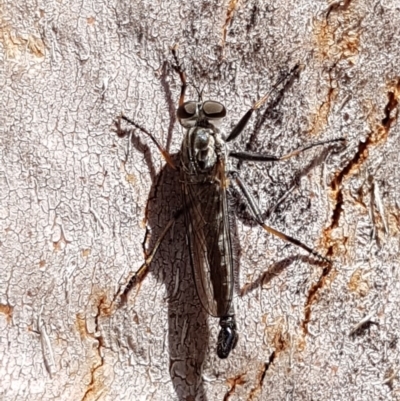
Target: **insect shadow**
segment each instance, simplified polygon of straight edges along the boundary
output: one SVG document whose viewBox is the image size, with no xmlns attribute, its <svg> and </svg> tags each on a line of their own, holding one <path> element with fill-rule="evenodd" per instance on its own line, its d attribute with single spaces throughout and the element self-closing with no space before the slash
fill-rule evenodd
<svg viewBox="0 0 400 401">
<path fill-rule="evenodd" d="M 210 334 L 208 324 L 208 316 L 198 299 L 194 283 L 186 238 L 186 230 L 183 215 L 175 221 L 173 226 L 162 242 L 155 258 L 149 268 L 160 281 L 164 283 L 167 292 L 168 312 L 168 338 L 170 365 L 170 375 L 176 392 L 180 399 L 185 400 L 204 393 L 203 385 L 201 376 L 203 363 L 208 349 Z M 166 165 L 157 176 L 151 188 L 147 211 L 148 227 L 152 231 L 148 249 L 152 250 L 157 240 L 173 214 L 181 205 L 181 184 L 179 180 L 179 174 Z M 173 155 L 173 161 L 178 163 L 179 155 Z"/>
<path fill-rule="evenodd" d="M 201 305 L 197 295 L 192 274 L 183 216 L 180 216 L 174 223 L 161 243 L 155 256 L 141 282 L 149 272 L 160 283 L 164 285 L 166 292 L 166 301 L 168 308 L 168 345 L 170 377 L 179 400 L 198 399 L 206 400 L 201 374 L 204 361 L 208 350 L 210 334 L 208 324 L 208 315 Z M 143 141 L 140 135 L 131 130 L 123 130 L 117 126 L 118 137 L 130 136 L 131 145 L 142 154 L 151 176 L 152 184 L 148 198 L 145 215 L 146 227 L 146 233 L 143 245 L 145 252 L 150 252 L 153 248 L 173 215 L 181 206 L 181 183 L 179 179 L 179 172 L 166 165 L 157 173 L 147 144 Z M 124 302 L 128 303 L 130 311 L 136 296 L 140 296 L 140 281 Z M 174 154 L 170 156 L 174 163 L 179 164 L 179 154 Z"/>
</svg>

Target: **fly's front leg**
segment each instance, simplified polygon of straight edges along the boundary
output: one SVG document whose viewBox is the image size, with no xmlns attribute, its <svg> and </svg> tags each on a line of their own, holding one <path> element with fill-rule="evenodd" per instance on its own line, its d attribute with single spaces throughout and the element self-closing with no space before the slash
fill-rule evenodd
<svg viewBox="0 0 400 401">
<path fill-rule="evenodd" d="M 124 288 L 120 288 L 117 294 L 116 298 L 120 297 L 121 303 L 125 303 L 128 295 L 130 291 L 137 283 L 141 282 L 148 272 L 150 265 L 156 254 L 163 240 L 170 229 L 183 212 L 183 209 L 179 209 L 173 216 L 169 221 L 159 237 L 156 242 L 152 251 L 146 258 L 144 262 L 140 268 L 128 278 L 127 283 Z"/>
<path fill-rule="evenodd" d="M 184 104 L 185 94 L 187 86 L 186 75 L 184 70 L 179 62 L 177 54 L 177 50 L 178 46 L 176 45 L 171 49 L 176 65 L 174 66 L 173 67 L 178 74 L 179 74 L 181 82 L 181 91 L 179 101 L 179 106 L 181 106 Z"/>
<path fill-rule="evenodd" d="M 252 106 L 241 119 L 234 128 L 229 135 L 226 140 L 226 142 L 228 142 L 232 141 L 238 137 L 243 131 L 251 117 L 254 111 L 261 107 L 265 102 L 267 99 L 269 95 L 269 93 L 266 95 Z"/>
<path fill-rule="evenodd" d="M 284 161 L 288 159 L 298 155 L 303 152 L 314 147 L 336 142 L 340 142 L 344 143 L 346 138 L 336 138 L 331 140 L 321 141 L 309 144 L 296 150 L 286 154 L 282 156 L 275 156 L 266 154 L 243 151 L 245 152 L 230 152 L 229 155 L 230 156 L 243 161 L 268 162 L 280 161 Z"/>
<path fill-rule="evenodd" d="M 311 254 L 317 257 L 326 262 L 331 263 L 329 259 L 321 255 L 317 252 L 300 241 L 277 230 L 273 228 L 268 226 L 263 222 L 261 212 L 253 196 L 252 196 L 244 183 L 237 173 L 238 172 L 232 172 L 231 174 L 235 182 L 238 186 L 246 199 L 255 220 L 264 230 L 273 235 L 280 238 L 301 248 L 305 250 Z"/>
<path fill-rule="evenodd" d="M 169 166 L 174 169 L 176 169 L 176 166 L 167 150 L 163 147 L 161 145 L 157 140 L 151 133 L 141 126 L 132 120 L 121 114 L 121 118 L 129 123 L 142 132 L 148 136 L 157 147 Z"/>
<path fill-rule="evenodd" d="M 276 89 L 276 87 L 280 85 L 288 76 L 284 76 L 275 84 L 271 90 L 251 107 L 241 119 L 234 128 L 228 136 L 225 142 L 229 142 L 235 140 L 243 131 L 251 117 L 254 111 L 260 108 L 266 101 L 270 95 L 272 91 Z M 299 65 L 296 65 L 289 73 L 288 75 L 292 75 L 298 71 L 300 67 Z"/>
</svg>

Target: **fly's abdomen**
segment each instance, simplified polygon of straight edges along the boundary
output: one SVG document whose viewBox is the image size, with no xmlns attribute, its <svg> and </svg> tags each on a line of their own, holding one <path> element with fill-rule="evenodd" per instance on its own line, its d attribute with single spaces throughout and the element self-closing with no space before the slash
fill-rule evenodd
<svg viewBox="0 0 400 401">
<path fill-rule="evenodd" d="M 183 177 L 186 181 L 183 188 L 184 196 L 185 214 L 191 262 L 197 293 L 204 308 L 210 315 L 219 317 L 229 315 L 233 291 L 233 265 L 229 227 L 229 217 L 227 211 L 226 192 L 219 177 L 217 164 L 215 175 L 211 178 L 218 177 L 214 182 L 195 183 L 189 184 L 187 175 Z"/>
</svg>

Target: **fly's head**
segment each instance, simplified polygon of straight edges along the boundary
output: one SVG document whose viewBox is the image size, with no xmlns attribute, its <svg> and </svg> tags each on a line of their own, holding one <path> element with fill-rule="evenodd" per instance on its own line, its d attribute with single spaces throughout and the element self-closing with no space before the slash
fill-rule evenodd
<svg viewBox="0 0 400 401">
<path fill-rule="evenodd" d="M 178 108 L 177 115 L 180 123 L 187 131 L 182 147 L 182 160 L 186 168 L 191 173 L 207 173 L 213 168 L 221 154 L 224 144 L 218 128 L 222 120 L 226 115 L 226 109 L 221 103 L 214 101 L 197 102 L 195 101 L 188 101 Z"/>
</svg>

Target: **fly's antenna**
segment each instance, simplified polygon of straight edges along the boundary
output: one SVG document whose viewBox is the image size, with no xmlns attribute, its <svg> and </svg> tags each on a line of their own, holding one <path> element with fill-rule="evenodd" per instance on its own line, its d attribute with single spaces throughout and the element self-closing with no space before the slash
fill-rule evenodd
<svg viewBox="0 0 400 401">
<path fill-rule="evenodd" d="M 193 83 L 189 83 L 196 91 L 198 95 L 199 101 L 199 102 L 202 101 L 202 92 L 204 91 L 200 91 L 198 87 Z"/>
<path fill-rule="evenodd" d="M 203 97 L 204 89 L 205 91 L 206 84 L 204 84 L 203 87 L 200 92 L 200 99 L 198 99 L 202 101 Z"/>
</svg>

